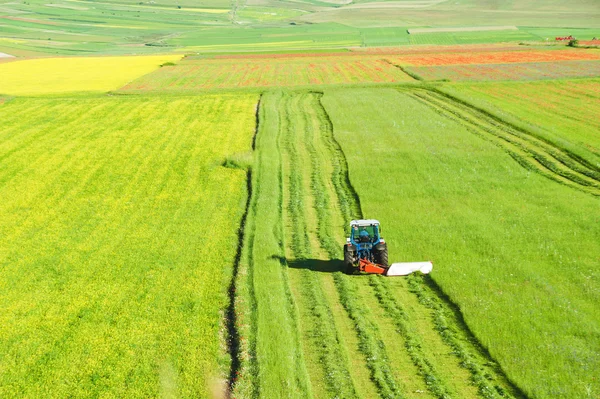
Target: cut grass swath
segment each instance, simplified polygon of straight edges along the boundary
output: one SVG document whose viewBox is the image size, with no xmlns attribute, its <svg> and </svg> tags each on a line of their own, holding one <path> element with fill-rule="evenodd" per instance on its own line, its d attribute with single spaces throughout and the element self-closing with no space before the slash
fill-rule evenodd
<svg viewBox="0 0 600 399">
<path fill-rule="evenodd" d="M 503 148 L 518 162 L 525 167 L 560 183 L 576 188 L 600 197 L 600 168 L 586 162 L 547 141 L 542 140 L 530 134 L 479 110 L 448 95 L 442 95 L 438 92 L 424 91 L 413 94 L 429 105 L 451 117 L 456 118 L 465 124 L 470 130 L 487 138 L 491 138 L 493 142 Z"/>
<path fill-rule="evenodd" d="M 281 96 L 277 94 L 264 94 L 259 112 L 260 123 L 257 136 L 252 187 L 253 193 L 246 225 L 246 235 L 239 273 L 239 292 L 236 298 L 236 310 L 239 316 L 238 328 L 242 342 L 240 354 L 240 375 L 233 385 L 233 396 L 270 397 L 292 397 L 303 398 L 311 396 L 311 388 L 304 362 L 298 334 L 297 312 L 289 286 L 282 220 L 283 205 L 282 200 L 281 157 L 278 145 L 279 124 L 278 111 Z M 266 113 L 274 117 L 267 118 Z"/>
<path fill-rule="evenodd" d="M 310 196 L 311 191 L 322 187 L 322 174 L 318 164 L 319 156 L 314 145 L 320 142 L 319 138 L 323 124 L 319 116 L 318 98 L 315 93 L 284 94 L 284 104 L 281 108 L 282 117 L 286 121 L 281 127 L 281 148 L 288 165 L 284 170 L 287 175 L 283 182 L 288 182 L 289 192 L 287 211 L 289 220 L 286 224 L 292 231 L 292 240 L 295 244 L 291 249 L 294 261 L 304 269 L 296 271 L 302 275 L 298 290 L 308 305 L 310 317 L 305 323 L 311 325 L 309 343 L 316 351 L 320 362 L 328 395 L 335 397 L 353 398 L 357 396 L 339 340 L 329 302 L 325 297 L 320 276 L 310 267 L 314 262 L 309 259 L 315 256 L 314 240 L 309 240 L 308 224 L 315 220 L 309 213 L 310 207 L 327 210 L 329 206 L 324 198 L 318 199 Z M 311 204 L 306 203 L 304 199 L 313 200 Z M 321 217 L 321 212 L 317 211 L 317 217 Z M 296 110 L 305 110 L 301 114 Z M 304 179 L 309 175 L 310 181 Z M 317 236 L 323 237 L 320 231 Z"/>
<path fill-rule="evenodd" d="M 581 161 L 600 169 L 600 137 L 596 132 L 600 130 L 600 119 L 589 117 L 597 112 L 597 105 L 600 100 L 600 79 L 582 79 L 580 80 L 532 82 L 522 83 L 498 83 L 445 85 L 441 90 L 451 95 L 507 122 L 544 140 L 562 149 Z"/>
</svg>

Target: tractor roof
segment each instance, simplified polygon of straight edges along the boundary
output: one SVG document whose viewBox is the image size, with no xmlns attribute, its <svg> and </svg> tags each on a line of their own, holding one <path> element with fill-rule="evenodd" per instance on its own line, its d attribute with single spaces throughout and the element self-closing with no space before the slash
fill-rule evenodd
<svg viewBox="0 0 600 399">
<path fill-rule="evenodd" d="M 356 226 L 365 226 L 378 225 L 380 224 L 378 220 L 372 219 L 366 219 L 362 220 L 353 220 L 349 223 L 351 227 Z"/>
</svg>

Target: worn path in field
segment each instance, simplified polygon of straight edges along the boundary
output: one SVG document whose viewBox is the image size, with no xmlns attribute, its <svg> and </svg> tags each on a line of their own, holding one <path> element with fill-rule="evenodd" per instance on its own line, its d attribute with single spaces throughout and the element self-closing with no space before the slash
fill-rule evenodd
<svg viewBox="0 0 600 399">
<path fill-rule="evenodd" d="M 253 190 L 246 225 L 243 254 L 235 284 L 236 326 L 240 336 L 239 373 L 232 383 L 234 397 L 285 397 L 482 398 L 518 397 L 514 389 L 468 331 L 456 309 L 442 298 L 431 279 L 420 276 L 393 279 L 376 276 L 349 276 L 341 273 L 340 259 L 345 227 L 349 220 L 363 217 L 358 197 L 350 184 L 345 157 L 333 134 L 331 122 L 320 102 L 322 94 L 313 92 L 276 92 L 264 94 L 261 103 L 254 169 L 252 174 Z"/>
</svg>

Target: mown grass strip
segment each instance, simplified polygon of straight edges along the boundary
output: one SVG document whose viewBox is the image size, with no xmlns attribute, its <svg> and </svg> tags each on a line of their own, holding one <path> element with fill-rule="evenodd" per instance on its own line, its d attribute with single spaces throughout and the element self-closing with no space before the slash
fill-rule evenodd
<svg viewBox="0 0 600 399">
<path fill-rule="evenodd" d="M 417 333 L 411 328 L 406 313 L 400 304 L 395 301 L 389 289 L 389 285 L 382 281 L 380 276 L 369 276 L 369 283 L 374 289 L 377 300 L 384 309 L 387 316 L 392 319 L 399 334 L 403 336 L 405 341 L 405 347 L 412 361 L 415 365 L 424 379 L 428 390 L 436 397 L 442 399 L 448 399 L 452 396 L 448 388 L 439 377 L 432 363 L 424 354 L 422 348 L 424 344 Z"/>
<path fill-rule="evenodd" d="M 546 153 L 560 163 L 578 173 L 595 180 L 592 185 L 600 180 L 600 166 L 588 161 L 572 151 L 549 140 L 540 135 L 519 127 L 465 101 L 459 99 L 441 90 L 434 89 L 428 91 L 429 95 L 444 102 L 449 105 L 453 104 L 466 114 L 465 116 L 471 115 L 489 124 L 526 142 L 528 146 Z M 584 181 L 582 184 L 591 184 Z"/>
<path fill-rule="evenodd" d="M 352 278 L 337 271 L 334 275 L 334 281 L 339 294 L 341 303 L 353 322 L 359 339 L 360 349 L 365 355 L 367 360 L 367 365 L 371 373 L 371 378 L 378 388 L 380 396 L 384 398 L 404 398 L 390 368 L 385 346 L 380 337 L 380 332 L 362 303 L 357 300 L 358 292 Z M 345 220 L 350 220 L 351 212 L 356 218 L 361 216 L 356 194 L 350 184 L 344 155 L 333 136 L 333 131 L 331 123 L 320 101 L 322 93 L 316 93 L 319 102 L 315 104 L 322 127 L 321 134 L 330 152 L 334 168 L 334 175 L 332 179 L 341 211 Z M 337 259 L 339 255 L 339 246 L 335 241 L 331 230 L 332 220 L 329 207 L 316 208 L 319 217 L 318 224 L 321 245 L 331 259 Z M 314 197 L 325 196 L 327 192 L 321 182 L 314 187 L 313 192 Z M 316 203 L 327 204 L 330 199 L 322 198 Z"/>
<path fill-rule="evenodd" d="M 301 398 L 312 397 L 309 379 L 305 366 L 297 329 L 297 311 L 289 287 L 284 248 L 285 244 L 282 223 L 282 186 L 281 157 L 278 139 L 282 125 L 278 115 L 281 98 L 280 92 L 263 96 L 259 113 L 261 121 L 256 142 L 252 199 L 248 219 L 248 239 L 245 243 L 244 261 L 240 263 L 240 275 L 245 287 L 236 301 L 241 313 L 239 330 L 242 349 L 240 375 L 234 386 L 234 396 L 253 397 L 291 397 Z M 244 333 L 248 334 L 248 344 L 244 344 L 245 338 Z M 273 325 L 278 327 L 275 332 Z"/>
<path fill-rule="evenodd" d="M 312 116 L 312 96 L 306 93 L 285 94 L 282 109 L 283 118 L 291 122 L 282 136 L 282 150 L 289 160 L 287 180 L 289 184 L 287 207 L 289 220 L 286 224 L 292 231 L 293 242 L 300 243 L 291 247 L 293 253 L 300 277 L 299 292 L 308 308 L 306 313 L 310 319 L 303 322 L 309 325 L 309 339 L 311 350 L 315 350 L 323 370 L 324 382 L 329 395 L 333 397 L 356 397 L 356 393 L 338 340 L 333 315 L 323 292 L 319 275 L 312 270 L 315 260 L 307 259 L 313 255 L 312 245 L 308 237 L 308 223 L 315 222 L 308 211 L 311 190 L 314 186 L 318 173 L 315 168 L 313 139 L 314 141 L 315 125 L 319 124 Z M 297 113 L 298 109 L 306 110 L 304 113 Z M 304 181 L 308 174 L 309 181 Z"/>
</svg>

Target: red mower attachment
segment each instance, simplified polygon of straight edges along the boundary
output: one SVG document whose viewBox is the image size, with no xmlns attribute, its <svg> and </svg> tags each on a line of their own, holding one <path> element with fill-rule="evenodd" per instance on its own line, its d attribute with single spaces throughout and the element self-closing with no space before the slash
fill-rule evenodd
<svg viewBox="0 0 600 399">
<path fill-rule="evenodd" d="M 359 271 L 367 273 L 376 274 L 386 274 L 387 269 L 381 266 L 371 262 L 368 260 L 364 259 L 360 259 L 359 262 Z"/>
</svg>

